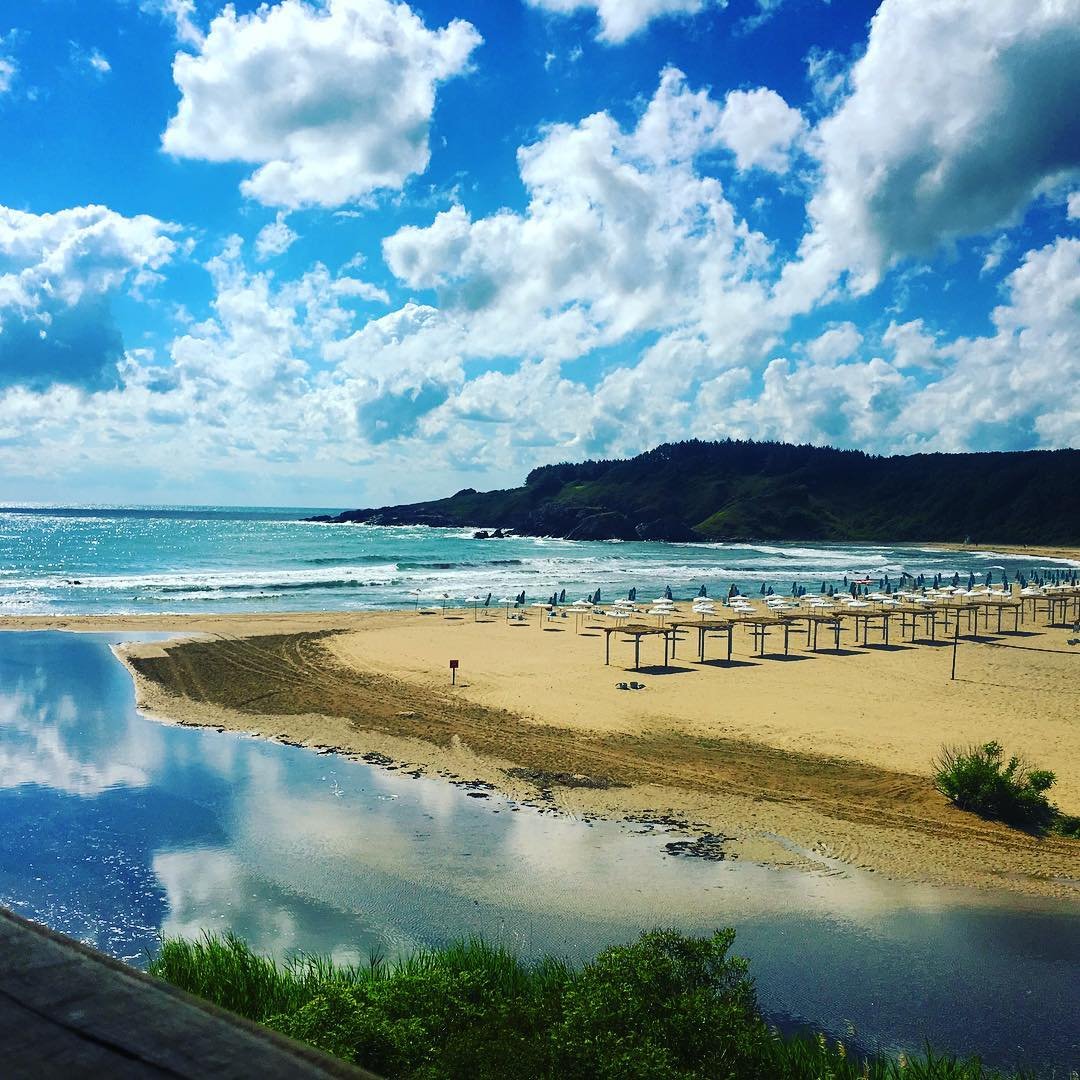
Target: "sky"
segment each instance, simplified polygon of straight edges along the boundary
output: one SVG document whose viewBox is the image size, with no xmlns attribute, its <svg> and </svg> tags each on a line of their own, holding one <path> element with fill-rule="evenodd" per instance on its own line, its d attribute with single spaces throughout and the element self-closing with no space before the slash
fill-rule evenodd
<svg viewBox="0 0 1080 1080">
<path fill-rule="evenodd" d="M 634 454 L 668 440 L 733 437 L 808 442 L 886 453 L 1080 447 L 1080 0 L 370 0 L 36 0 L 0 6 L 0 502 L 369 506 L 518 484 L 538 464 Z"/>
</svg>

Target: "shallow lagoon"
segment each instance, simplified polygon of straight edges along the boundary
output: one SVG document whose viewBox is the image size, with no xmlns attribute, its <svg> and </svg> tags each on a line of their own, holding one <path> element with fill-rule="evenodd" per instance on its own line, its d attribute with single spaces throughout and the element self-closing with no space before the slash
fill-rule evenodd
<svg viewBox="0 0 1080 1080">
<path fill-rule="evenodd" d="M 570 820 L 492 797 L 480 799 L 442 781 L 413 778 L 339 758 L 226 733 L 166 726 L 137 715 L 130 680 L 108 646 L 129 636 L 48 633 L 0 633 L 0 903 L 135 963 L 143 963 L 160 935 L 233 928 L 263 952 L 331 952 L 343 960 L 395 953 L 477 932 L 531 955 L 549 951 L 579 959 L 658 923 L 701 933 L 726 924 L 738 927 L 737 951 L 750 957 L 763 1008 L 778 1022 L 805 1022 L 880 1049 L 919 1048 L 927 1039 L 938 1049 L 981 1053 L 988 1062 L 1068 1067 L 1080 1064 L 1080 905 L 1018 901 L 1007 909 L 957 891 L 899 885 L 831 865 L 809 874 L 671 857 L 663 850 L 672 835 L 646 826 Z"/>
</svg>

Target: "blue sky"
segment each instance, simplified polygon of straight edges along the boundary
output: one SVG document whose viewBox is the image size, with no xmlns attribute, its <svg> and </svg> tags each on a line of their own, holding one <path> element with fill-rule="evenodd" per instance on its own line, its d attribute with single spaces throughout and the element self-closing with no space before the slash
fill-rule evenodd
<svg viewBox="0 0 1080 1080">
<path fill-rule="evenodd" d="M 735 436 L 824 443 L 879 452 L 1078 446 L 1080 431 L 1080 0 L 832 0 L 431 0 L 290 0 L 222 6 L 214 0 L 44 0 L 5 9 L 0 25 L 0 500 L 366 505 L 516 483 L 538 463 L 635 453 L 665 440 Z"/>
</svg>

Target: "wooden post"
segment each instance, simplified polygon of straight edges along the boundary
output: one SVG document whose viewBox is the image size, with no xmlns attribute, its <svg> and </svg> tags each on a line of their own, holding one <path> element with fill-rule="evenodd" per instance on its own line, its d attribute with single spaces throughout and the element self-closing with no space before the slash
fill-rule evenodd
<svg viewBox="0 0 1080 1080">
<path fill-rule="evenodd" d="M 959 633 L 959 617 L 957 617 L 954 627 L 954 638 L 952 654 L 952 664 L 951 679 L 955 681 L 956 675 L 956 666 L 958 645 Z"/>
</svg>

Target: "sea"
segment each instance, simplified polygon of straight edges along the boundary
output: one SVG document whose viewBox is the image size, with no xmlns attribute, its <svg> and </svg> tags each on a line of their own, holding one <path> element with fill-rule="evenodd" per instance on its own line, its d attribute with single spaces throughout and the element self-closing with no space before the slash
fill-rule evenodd
<svg viewBox="0 0 1080 1080">
<path fill-rule="evenodd" d="M 902 573 L 982 581 L 1061 575 L 1080 564 L 1038 556 L 1006 555 L 989 550 L 959 553 L 922 546 L 877 544 L 584 542 L 550 538 L 473 539 L 474 530 L 322 524 L 303 520 L 335 509 L 171 506 L 0 506 L 0 614 L 190 613 L 386 609 L 435 604 L 463 607 L 474 596 L 493 603 L 525 593 L 527 602 L 565 592 L 567 602 L 600 592 L 602 600 L 614 600 L 634 588 L 647 600 L 670 588 L 675 597 L 696 595 L 703 586 L 711 596 L 727 595 L 732 585 L 752 596 L 768 589 L 789 594 L 794 584 L 809 591 L 845 588 L 852 579 L 897 582 Z"/>
</svg>

